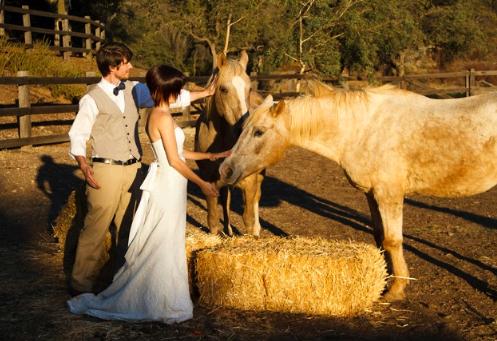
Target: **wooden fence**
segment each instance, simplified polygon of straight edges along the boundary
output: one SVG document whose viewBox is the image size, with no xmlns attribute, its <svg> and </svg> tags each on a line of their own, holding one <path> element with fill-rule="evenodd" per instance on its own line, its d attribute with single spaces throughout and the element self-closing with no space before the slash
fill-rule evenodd
<svg viewBox="0 0 497 341">
<path fill-rule="evenodd" d="M 4 140 L 0 140 L 0 149 L 11 148 L 27 145 L 37 145 L 55 143 L 68 142 L 68 134 L 31 137 L 31 115 L 65 113 L 77 113 L 78 105 L 57 104 L 53 105 L 31 105 L 29 97 L 30 85 L 73 84 L 93 84 L 101 79 L 93 74 L 87 74 L 87 77 L 68 78 L 52 77 L 31 77 L 24 71 L 19 71 L 16 77 L 0 77 L 0 85 L 16 85 L 18 89 L 18 106 L 12 107 L 0 108 L 0 117 L 7 116 L 18 116 L 18 138 Z M 440 98 L 467 96 L 471 96 L 483 86 L 488 89 L 497 91 L 497 87 L 484 79 L 477 79 L 492 76 L 497 76 L 497 71 L 481 71 L 470 70 L 460 72 L 408 75 L 401 77 L 380 77 L 376 81 L 396 83 L 402 88 L 408 89 L 419 93 Z M 199 103 L 193 103 L 192 106 L 175 113 L 178 123 L 182 127 L 193 126 L 196 122 L 193 115 L 202 109 Z M 251 80 L 258 82 L 276 82 L 286 80 L 301 80 L 313 78 L 307 75 L 283 74 L 281 75 L 251 75 Z M 453 86 L 442 88 L 431 88 L 428 83 L 422 83 L 423 79 L 429 81 L 435 79 L 451 80 L 456 79 L 465 86 Z M 283 98 L 293 97 L 300 94 L 294 91 L 281 91 L 270 90 L 266 91 L 258 89 L 262 94 L 271 93 L 276 100 Z M 187 80 L 200 84 L 207 81 L 208 77 L 194 77 Z M 321 81 L 336 83 L 340 81 L 336 78 L 324 77 Z M 144 77 L 136 77 L 131 80 L 144 81 Z M 345 84 L 353 79 L 345 80 Z"/>
<path fill-rule="evenodd" d="M 10 6 L 4 6 L 0 7 L 0 36 L 6 36 L 9 31 L 20 31 L 24 32 L 24 45 L 28 47 L 33 47 L 33 33 L 39 33 L 48 36 L 53 37 L 53 46 L 50 47 L 63 53 L 64 59 L 68 59 L 71 54 L 78 53 L 85 55 L 94 54 L 99 48 L 101 44 L 105 39 L 105 25 L 97 20 L 92 20 L 88 15 L 83 18 L 65 14 L 58 14 L 50 12 L 29 9 L 29 6 L 23 4 L 22 8 Z M 54 29 L 50 29 L 39 27 L 32 27 L 31 22 L 31 16 L 50 18 L 54 19 Z M 22 25 L 6 23 L 6 17 L 5 13 L 14 13 L 22 16 Z M 78 23 L 84 27 L 84 32 L 76 32 L 72 30 L 71 22 Z M 81 47 L 73 47 L 75 40 L 79 40 Z"/>
</svg>

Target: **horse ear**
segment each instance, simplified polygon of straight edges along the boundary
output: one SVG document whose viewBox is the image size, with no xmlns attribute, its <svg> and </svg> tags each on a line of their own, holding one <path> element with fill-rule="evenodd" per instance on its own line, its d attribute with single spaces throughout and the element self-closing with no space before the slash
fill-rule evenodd
<svg viewBox="0 0 497 341">
<path fill-rule="evenodd" d="M 245 70 L 246 70 L 249 58 L 247 52 L 244 50 L 242 50 L 239 63 L 241 64 L 244 69 Z"/>
<path fill-rule="evenodd" d="M 227 61 L 227 59 L 226 55 L 222 52 L 217 55 L 216 66 L 219 68 L 224 65 Z"/>
<path fill-rule="evenodd" d="M 284 111 L 286 106 L 284 101 L 282 100 L 280 100 L 277 105 L 271 112 L 271 113 L 273 117 L 277 117 L 279 115 Z"/>
<path fill-rule="evenodd" d="M 267 108 L 269 109 L 274 103 L 272 95 L 268 95 L 260 105 L 260 107 Z"/>
</svg>

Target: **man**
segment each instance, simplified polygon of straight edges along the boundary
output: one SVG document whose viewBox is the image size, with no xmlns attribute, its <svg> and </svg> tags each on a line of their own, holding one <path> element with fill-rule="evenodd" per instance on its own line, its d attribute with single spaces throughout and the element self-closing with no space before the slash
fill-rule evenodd
<svg viewBox="0 0 497 341">
<path fill-rule="evenodd" d="M 79 238 L 71 279 L 71 294 L 75 295 L 84 292 L 92 292 L 96 290 L 95 285 L 103 266 L 109 258 L 105 246 L 105 238 L 112 221 L 116 228 L 113 244 L 118 246 L 119 236 L 125 214 L 132 216 L 136 204 L 137 174 L 140 168 L 141 148 L 138 135 L 139 107 L 150 107 L 153 103 L 146 85 L 128 80 L 131 67 L 132 52 L 126 45 L 119 43 L 104 44 L 97 52 L 96 61 L 102 77 L 99 83 L 91 86 L 88 91 L 80 100 L 78 113 L 69 132 L 71 144 L 70 154 L 75 158 L 86 180 L 87 212 Z M 185 106 L 205 92 L 211 93 L 215 90 L 211 87 L 196 94 L 183 90 L 174 107 Z M 92 166 L 86 158 L 86 143 L 91 140 L 92 156 Z"/>
<path fill-rule="evenodd" d="M 101 269 L 108 259 L 105 247 L 105 238 L 109 227 L 114 221 L 116 241 L 126 211 L 131 202 L 132 194 L 137 190 L 132 186 L 140 168 L 141 148 L 138 138 L 137 127 L 139 117 L 137 106 L 132 95 L 133 84 L 127 80 L 132 66 L 131 62 L 132 52 L 126 45 L 118 43 L 111 43 L 101 47 L 96 56 L 97 65 L 102 75 L 101 82 L 90 87 L 87 93 L 80 100 L 78 113 L 70 130 L 71 154 L 77 161 L 87 183 L 86 190 L 88 211 L 79 238 L 71 279 L 71 288 L 74 294 L 81 292 L 92 292 Z M 86 159 L 86 141 L 91 140 L 93 168 Z"/>
</svg>

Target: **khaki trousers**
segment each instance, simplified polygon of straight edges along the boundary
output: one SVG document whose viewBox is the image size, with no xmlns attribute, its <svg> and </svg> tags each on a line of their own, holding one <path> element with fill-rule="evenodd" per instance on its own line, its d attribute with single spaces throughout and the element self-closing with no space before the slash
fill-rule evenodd
<svg viewBox="0 0 497 341">
<path fill-rule="evenodd" d="M 100 189 L 95 189 L 86 184 L 87 205 L 88 211 L 85 217 L 84 224 L 79 236 L 74 266 L 72 272 L 72 280 L 71 285 L 73 289 L 83 292 L 91 292 L 103 266 L 108 261 L 109 257 L 105 242 L 112 221 L 116 228 L 115 239 L 112 244 L 117 245 L 119 235 L 124 216 L 130 216 L 130 224 L 136 207 L 136 200 L 139 187 L 137 183 L 137 173 L 141 166 L 140 162 L 126 166 L 97 163 L 93 164 L 94 177 L 99 185 Z"/>
</svg>

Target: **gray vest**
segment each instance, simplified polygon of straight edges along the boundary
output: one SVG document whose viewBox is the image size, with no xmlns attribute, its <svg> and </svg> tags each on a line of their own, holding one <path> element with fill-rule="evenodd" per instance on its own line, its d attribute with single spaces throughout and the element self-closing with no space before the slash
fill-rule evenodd
<svg viewBox="0 0 497 341">
<path fill-rule="evenodd" d="M 88 93 L 94 100 L 97 106 L 99 112 L 92 128 L 90 139 L 93 150 L 93 154 L 103 158 L 107 158 L 124 161 L 129 159 L 131 155 L 138 159 L 141 157 L 142 152 L 139 140 L 138 131 L 139 114 L 132 95 L 133 82 L 126 81 L 124 90 L 125 106 L 124 113 L 119 108 L 99 86 L 95 84 L 90 87 Z"/>
</svg>

